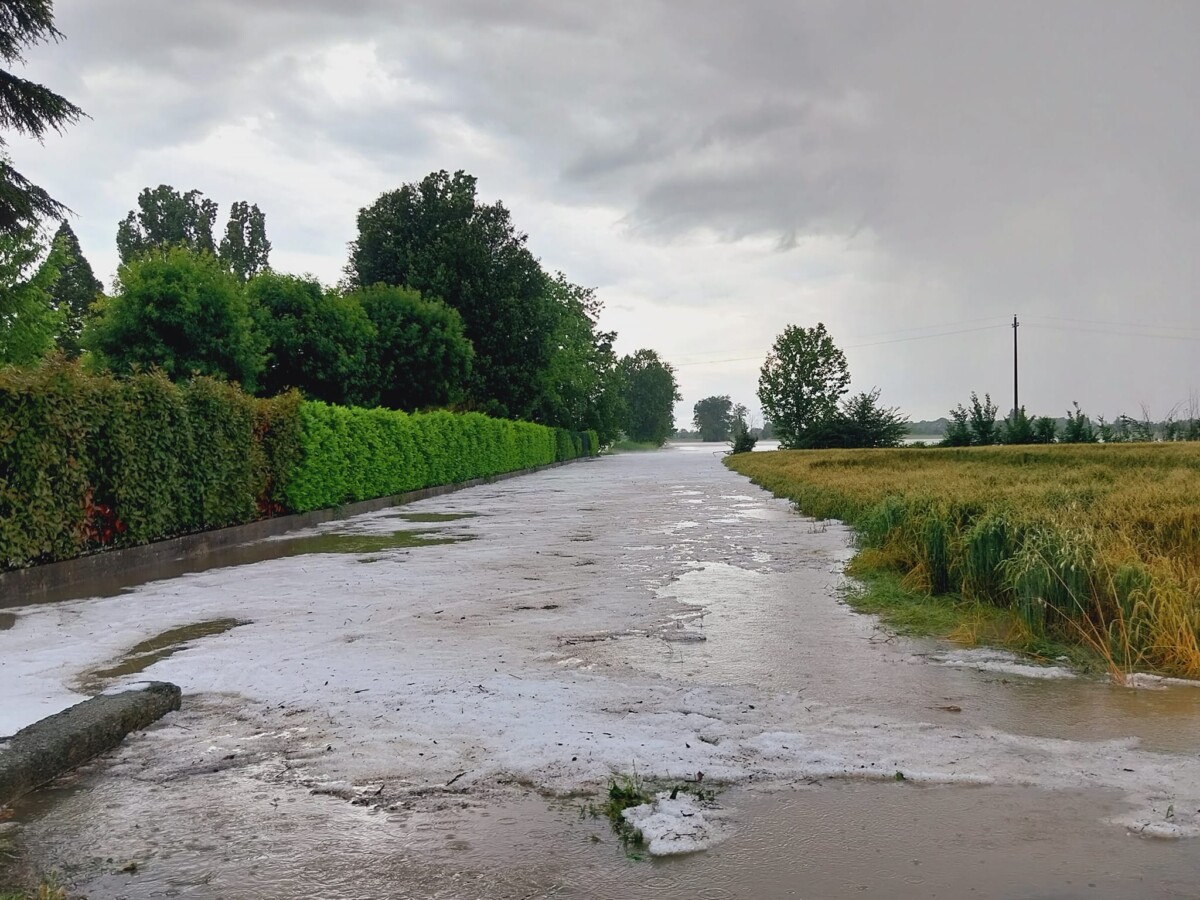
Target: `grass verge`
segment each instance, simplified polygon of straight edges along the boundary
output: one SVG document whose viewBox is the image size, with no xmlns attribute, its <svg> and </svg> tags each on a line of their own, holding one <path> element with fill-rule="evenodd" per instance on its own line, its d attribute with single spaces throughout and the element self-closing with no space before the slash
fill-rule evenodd
<svg viewBox="0 0 1200 900">
<path fill-rule="evenodd" d="M 876 616 L 889 631 L 901 635 L 931 637 L 949 640 L 966 647 L 984 646 L 999 647 L 1046 663 L 1060 662 L 1065 658 L 1073 668 L 1084 672 L 1105 672 L 1108 660 L 1085 645 L 1064 642 L 1031 632 L 1022 619 L 1011 611 L 988 604 L 949 595 L 936 597 L 924 592 L 905 587 L 902 579 L 897 573 L 864 569 L 855 558 L 847 568 L 847 574 L 856 579 L 843 591 L 847 604 L 857 612 Z"/>
</svg>

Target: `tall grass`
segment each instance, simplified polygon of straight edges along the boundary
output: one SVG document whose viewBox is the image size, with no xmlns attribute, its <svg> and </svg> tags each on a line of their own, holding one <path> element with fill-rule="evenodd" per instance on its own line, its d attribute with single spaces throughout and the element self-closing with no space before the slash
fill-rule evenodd
<svg viewBox="0 0 1200 900">
<path fill-rule="evenodd" d="M 727 457 L 727 465 L 814 516 L 843 519 L 857 530 L 861 563 L 875 570 L 899 572 L 906 587 L 988 603 L 1013 610 L 1032 633 L 1085 643 L 1106 658 L 1114 672 L 1143 668 L 1185 677 L 1200 677 L 1200 446 L 1185 444 L 1057 445 L 1038 447 L 987 447 L 939 450 L 783 451 Z"/>
</svg>

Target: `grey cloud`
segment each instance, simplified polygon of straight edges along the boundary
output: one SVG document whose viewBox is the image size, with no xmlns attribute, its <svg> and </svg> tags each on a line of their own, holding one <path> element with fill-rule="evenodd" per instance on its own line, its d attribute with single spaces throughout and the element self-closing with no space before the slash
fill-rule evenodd
<svg viewBox="0 0 1200 900">
<path fill-rule="evenodd" d="M 1192 306 L 1200 277 L 1192 258 L 1200 236 L 1200 126 L 1194 113 L 1200 96 L 1200 6 L 1089 0 L 986 2 L 912 0 L 907 2 L 643 0 L 599 4 L 561 0 L 446 0 L 437 4 L 378 0 L 191 0 L 60 1 L 55 8 L 68 41 L 30 55 L 36 72 L 95 115 L 93 173 L 139 149 L 170 148 L 243 116 L 269 116 L 271 138 L 296 159 L 338 156 L 394 175 L 394 184 L 420 177 L 430 167 L 458 165 L 445 122 L 460 120 L 498 143 L 512 178 L 537 181 L 562 204 L 599 204 L 622 211 L 631 236 L 666 245 L 701 228 L 730 240 L 764 236 L 786 251 L 816 236 L 836 237 L 876 252 L 875 294 L 855 301 L 891 315 L 942 321 L 1014 310 L 1084 317 L 1195 324 Z M 424 88 L 423 99 L 380 99 L 376 106 L 347 108 L 298 91 L 298 68 L 312 52 L 340 41 L 373 42 L 385 69 Z M 107 69 L 151 85 L 142 95 L 91 96 L 84 86 Z M 1068 380 L 1065 361 L 1053 369 L 1060 388 Z M 486 194 L 504 197 L 504 184 L 482 184 Z"/>
</svg>

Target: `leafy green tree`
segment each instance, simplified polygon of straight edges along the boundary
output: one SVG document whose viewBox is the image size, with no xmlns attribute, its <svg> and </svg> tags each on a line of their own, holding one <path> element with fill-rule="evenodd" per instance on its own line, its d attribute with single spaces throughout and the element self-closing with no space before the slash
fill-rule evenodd
<svg viewBox="0 0 1200 900">
<path fill-rule="evenodd" d="M 180 195 L 173 187 L 164 184 L 155 189 L 145 188 L 138 197 L 138 211 L 132 211 L 118 224 L 117 243 L 121 263 L 126 263 L 150 249 L 178 246 L 199 252 L 216 253 L 213 230 L 218 208 L 216 202 L 206 198 L 196 189 Z"/>
<path fill-rule="evenodd" d="M 543 373 L 533 418 L 546 424 L 578 431 L 595 429 L 604 443 L 614 440 L 620 431 L 619 391 L 613 389 L 617 359 L 613 350 L 614 332 L 601 331 L 597 324 L 601 305 L 593 289 L 573 284 L 560 272 L 546 283 L 555 319 L 551 356 Z"/>
<path fill-rule="evenodd" d="M 991 401 L 990 394 L 985 394 L 985 400 L 981 403 L 975 392 L 971 392 L 970 423 L 973 444 L 986 446 L 997 443 L 1000 436 L 996 419 L 997 409 L 996 405 Z"/>
<path fill-rule="evenodd" d="M 257 276 L 246 285 L 245 292 L 264 338 L 266 357 L 260 392 L 266 395 L 274 395 L 296 387 L 310 398 L 343 405 L 376 405 L 378 392 L 370 362 L 376 330 L 356 297 L 327 292 L 316 279 L 267 272 Z"/>
<path fill-rule="evenodd" d="M 1078 402 L 1073 402 L 1074 410 L 1068 410 L 1066 414 L 1066 422 L 1062 437 L 1063 443 L 1095 443 L 1099 439 L 1089 417 L 1081 411 Z"/>
<path fill-rule="evenodd" d="M 971 429 L 969 412 L 960 404 L 949 411 L 948 422 L 943 439 L 940 443 L 941 446 L 959 447 L 968 446 L 973 442 Z"/>
<path fill-rule="evenodd" d="M 82 252 L 78 239 L 68 223 L 64 221 L 55 234 L 54 243 L 61 253 L 60 273 L 50 290 L 54 305 L 63 317 L 58 336 L 58 345 L 67 357 L 77 357 L 82 351 L 80 338 L 85 320 L 89 315 L 91 307 L 102 294 L 102 284 L 95 276 L 92 268 Z"/>
<path fill-rule="evenodd" d="M 702 441 L 725 441 L 729 439 L 734 425 L 733 404 L 731 398 L 727 395 L 711 396 L 698 401 L 693 408 L 693 425 L 700 433 Z"/>
<path fill-rule="evenodd" d="M 85 115 L 80 108 L 44 86 L 13 75 L 10 70 L 13 65 L 23 63 L 23 49 L 47 41 L 56 41 L 63 36 L 53 25 L 53 0 L 0 0 L 0 57 L 6 65 L 0 72 L 0 128 L 40 140 L 48 130 L 62 131 Z M 5 152 L 6 142 L 0 137 L 0 232 L 20 235 L 37 225 L 43 217 L 60 219 L 67 211 L 64 206 L 13 168 Z"/>
<path fill-rule="evenodd" d="M 879 403 L 880 389 L 874 388 L 868 392 L 861 392 L 843 400 L 839 409 L 823 423 L 818 430 L 809 436 L 807 446 L 814 448 L 874 448 L 899 446 L 908 429 L 909 421 L 894 407 L 884 407 Z"/>
<path fill-rule="evenodd" d="M 84 331 L 83 344 L 94 352 L 98 362 L 121 374 L 156 366 L 174 380 L 194 375 L 207 375 L 238 382 L 249 391 L 255 390 L 264 362 L 264 347 L 242 285 L 212 254 L 175 246 L 139 256 L 119 267 L 115 295 L 102 299 Z"/>
<path fill-rule="evenodd" d="M 790 325 L 778 337 L 760 372 L 758 395 L 765 417 L 769 418 L 783 448 L 804 448 L 837 411 L 839 401 L 848 388 L 850 377 L 844 354 L 836 346 L 822 323 L 814 327 L 806 328 Z"/>
<path fill-rule="evenodd" d="M 620 366 L 624 384 L 625 413 L 623 430 L 630 439 L 660 445 L 674 432 L 674 403 L 681 399 L 672 367 L 661 360 L 654 350 L 642 349 L 621 359 Z"/>
<path fill-rule="evenodd" d="M 352 287 L 368 287 L 377 283 L 414 288 L 424 296 L 437 296 L 460 313 L 476 354 L 470 394 L 475 406 L 488 412 L 519 418 L 536 416 L 560 323 L 545 273 L 526 246 L 526 236 L 514 227 L 507 209 L 501 203 L 483 204 L 476 197 L 476 178 L 460 171 L 453 175 L 440 171 L 385 194 L 358 213 L 358 238 L 352 243 L 346 278 Z"/>
<path fill-rule="evenodd" d="M 54 242 L 45 258 L 46 247 L 39 242 L 35 231 L 30 228 L 22 231 L 0 232 L 0 364 L 28 365 L 38 361 L 53 347 L 56 336 L 62 326 L 63 316 L 54 303 L 52 291 L 61 271 L 63 260 L 61 245 Z"/>
<path fill-rule="evenodd" d="M 370 369 L 381 406 L 408 411 L 456 404 L 463 399 L 469 381 L 474 352 L 464 333 L 462 320 L 457 312 L 438 300 L 422 298 L 418 291 L 376 284 L 346 297 L 359 304 L 374 328 L 374 336 L 369 345 Z"/>
<path fill-rule="evenodd" d="M 1036 443 L 1036 436 L 1034 423 L 1026 413 L 1024 406 L 1014 411 L 1004 420 L 1001 438 L 1003 444 L 1024 445 Z"/>
<path fill-rule="evenodd" d="M 744 405 L 738 404 L 733 407 L 732 416 L 733 421 L 730 439 L 731 453 L 751 452 L 757 444 L 758 439 L 750 426 L 748 411 Z"/>
<path fill-rule="evenodd" d="M 1055 442 L 1057 438 L 1058 424 L 1054 418 L 1044 416 L 1042 417 L 1034 417 L 1033 426 L 1035 443 L 1044 444 L 1050 444 Z"/>
<path fill-rule="evenodd" d="M 265 216 L 256 204 L 249 204 L 244 201 L 238 201 L 232 204 L 229 221 L 219 247 L 219 257 L 241 280 L 246 281 L 269 268 L 270 241 L 266 237 Z"/>
</svg>

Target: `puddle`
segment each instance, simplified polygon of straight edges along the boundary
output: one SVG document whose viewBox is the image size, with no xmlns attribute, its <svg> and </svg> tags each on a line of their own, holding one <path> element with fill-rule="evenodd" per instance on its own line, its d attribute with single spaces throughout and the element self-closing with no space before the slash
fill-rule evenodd
<svg viewBox="0 0 1200 900">
<path fill-rule="evenodd" d="M 191 641 L 224 633 L 249 622 L 228 618 L 222 618 L 192 624 L 171 629 L 137 644 L 124 654 L 121 661 L 112 666 L 91 671 L 80 677 L 87 693 L 93 693 L 103 689 L 108 682 L 122 677 L 141 673 L 154 664 L 188 647 Z"/>
<path fill-rule="evenodd" d="M 329 532 L 294 538 L 273 539 L 270 543 L 284 544 L 284 552 L 275 554 L 267 558 L 281 558 L 320 553 L 355 554 L 374 554 L 396 549 L 406 549 L 466 542 L 475 539 L 471 534 L 449 534 L 431 529 L 408 529 L 382 534 L 343 532 Z"/>
<path fill-rule="evenodd" d="M 0 612 L 0 631 L 12 629 L 16 622 L 18 617 L 14 614 Z"/>
<path fill-rule="evenodd" d="M 386 516 L 385 518 L 396 519 L 414 523 L 440 523 L 464 520 L 478 517 L 478 513 L 399 513 Z"/>
<path fill-rule="evenodd" d="M 116 572 L 92 579 L 85 584 L 72 584 L 34 596 L 6 596 L 0 599 L 0 608 L 43 604 L 95 597 L 112 597 L 147 583 L 215 569 L 247 565 L 283 558 L 325 553 L 365 555 L 473 541 L 476 536 L 461 532 L 447 533 L 437 529 L 404 529 L 381 533 L 343 531 L 300 532 L 185 556 L 151 565 Z M 410 521 L 451 522 L 452 518 Z M 450 515 L 446 514 L 406 514 L 411 515 Z"/>
<path fill-rule="evenodd" d="M 712 685 L 753 685 L 868 714 L 955 725 L 967 729 L 996 729 L 1022 735 L 1088 741 L 1137 738 L 1142 749 L 1195 752 L 1195 732 L 1186 724 L 1200 720 L 1200 691 L 1179 687 L 1151 691 L 1126 689 L 1101 678 L 1031 678 L 1018 674 L 1026 667 L 1043 677 L 1048 672 L 1021 665 L 996 666 L 996 651 L 948 651 L 945 643 L 895 637 L 877 629 L 871 616 L 847 616 L 845 607 L 827 601 L 841 579 L 833 573 L 820 597 L 797 596 L 794 579 L 785 574 L 753 571 L 729 564 L 707 563 L 688 572 L 659 592 L 684 604 L 688 630 L 704 640 L 681 642 L 628 638 L 587 647 L 586 660 L 599 666 L 618 665 L 676 680 Z M 958 665 L 935 664 L 948 659 Z"/>
<path fill-rule="evenodd" d="M 94 900 L 159 897 L 281 898 L 392 896 L 510 900 L 547 897 L 679 900 L 695 898 L 872 897 L 914 900 L 935 897 L 1098 899 L 1194 897 L 1196 866 L 1189 844 L 1132 837 L 1101 822 L 1123 809 L 1110 795 L 1041 792 L 1026 788 L 924 787 L 904 784 L 828 783 L 764 794 L 742 790 L 719 795 L 735 829 L 727 841 L 699 854 L 661 859 L 630 858 L 604 819 L 587 815 L 584 801 L 548 801 L 534 796 L 481 802 L 448 796 L 436 809 L 378 811 L 256 780 L 245 771 L 236 770 L 173 781 L 169 805 L 158 796 L 164 787 L 149 781 L 88 776 L 73 787 L 51 789 L 17 806 L 23 824 L 17 848 L 65 874 L 70 887 Z"/>
</svg>

